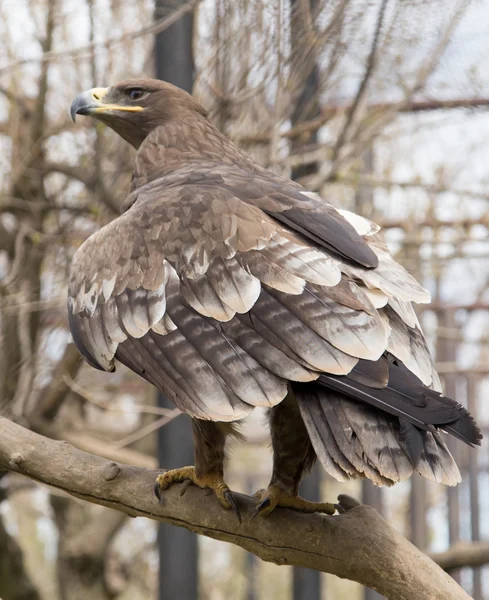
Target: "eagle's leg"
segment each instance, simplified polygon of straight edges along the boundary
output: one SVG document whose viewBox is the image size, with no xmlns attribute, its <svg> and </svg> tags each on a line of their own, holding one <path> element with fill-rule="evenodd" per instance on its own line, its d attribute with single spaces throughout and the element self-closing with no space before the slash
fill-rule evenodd
<svg viewBox="0 0 489 600">
<path fill-rule="evenodd" d="M 330 503 L 310 502 L 298 496 L 299 484 L 304 474 L 309 471 L 315 462 L 316 456 L 301 416 L 297 403 L 293 394 L 289 392 L 288 396 L 279 404 L 269 411 L 269 418 L 273 452 L 273 471 L 271 480 L 267 489 L 258 491 L 254 496 L 261 500 L 253 516 L 260 515 L 268 515 L 277 506 L 287 507 L 307 513 L 320 512 L 333 515 L 336 507 Z"/>
<path fill-rule="evenodd" d="M 225 443 L 227 435 L 235 433 L 233 426 L 229 423 L 220 423 L 195 419 L 192 419 L 193 433 L 194 440 L 195 466 L 189 466 L 171 470 L 161 474 L 157 478 L 154 491 L 159 499 L 161 495 L 161 490 L 165 490 L 173 483 L 188 481 L 199 487 L 212 489 L 223 507 L 227 509 L 232 508 L 239 520 L 240 515 L 236 500 L 223 478 L 223 473 L 225 453 Z"/>
</svg>

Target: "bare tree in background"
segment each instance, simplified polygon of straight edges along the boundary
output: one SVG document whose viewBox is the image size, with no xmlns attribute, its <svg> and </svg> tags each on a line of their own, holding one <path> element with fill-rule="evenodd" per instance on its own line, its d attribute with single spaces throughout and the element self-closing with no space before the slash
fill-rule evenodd
<svg viewBox="0 0 489 600">
<path fill-rule="evenodd" d="M 307 1 L 217 0 L 179 3 L 153 20 L 155 6 L 149 1 L 112 0 L 106 7 L 94 1 L 38 0 L 0 4 L 0 174 L 0 413 L 40 433 L 118 462 L 153 468 L 156 464 L 154 432 L 178 413 L 155 405 L 154 394 L 121 368 L 111 377 L 86 370 L 68 338 L 64 307 L 67 269 L 74 251 L 87 236 L 114 217 L 128 187 L 133 154 L 102 126 L 83 123 L 74 127 L 66 114 L 72 98 L 81 89 L 110 83 L 131 75 L 154 75 L 152 52 L 155 34 L 194 14 L 194 41 L 196 61 L 196 95 L 209 108 L 215 123 L 265 166 L 297 178 L 305 186 L 351 209 L 363 193 L 362 212 L 382 224 L 407 266 L 438 292 L 433 309 L 424 312 L 424 323 L 438 349 L 439 366 L 452 380 L 447 383 L 476 408 L 487 387 L 487 322 L 487 284 L 479 266 L 488 248 L 483 245 L 489 224 L 480 207 L 487 203 L 487 177 L 472 184 L 459 175 L 469 156 L 464 156 L 459 169 L 449 166 L 449 156 L 441 158 L 436 173 L 400 175 L 396 167 L 402 157 L 401 141 L 412 131 L 414 115 L 420 114 L 421 128 L 436 130 L 451 121 L 472 123 L 481 116 L 472 107 L 488 106 L 488 85 L 479 71 L 481 65 L 463 62 L 457 85 L 443 65 L 453 51 L 452 42 L 474 5 L 465 1 Z M 39 486 L 10 473 L 0 480 L 0 596 L 4 598 L 147 598 L 156 593 L 156 576 L 150 527 L 143 531 L 114 511 L 90 506 L 55 491 L 40 501 Z M 426 545 L 426 508 L 440 498 L 441 492 L 430 486 L 413 496 L 417 518 L 409 524 L 416 542 Z M 475 265 L 474 298 L 457 302 L 449 291 L 449 279 L 465 268 Z M 59 536 L 53 569 L 44 569 L 36 523 L 42 520 Z M 461 463 L 471 482 L 469 493 L 473 514 L 478 513 L 477 458 L 462 452 Z M 459 491 L 450 492 L 451 541 L 459 540 Z M 202 585 L 204 595 L 220 582 L 231 598 L 230 577 L 217 573 Z M 255 473 L 237 449 L 234 460 L 238 489 L 240 472 Z M 473 596 L 479 599 L 483 594 L 480 572 L 474 574 Z M 270 583 L 270 597 L 282 594 L 282 575 Z M 365 169 L 365 156 L 375 151 L 375 166 Z M 238 574 L 242 559 L 236 554 L 230 575 Z M 457 347 L 473 357 L 461 365 Z M 475 541 L 480 535 L 478 519 L 470 527 Z M 20 532 L 30 514 L 31 531 Z M 469 149 L 475 161 L 481 144 Z M 445 202 L 452 205 L 451 214 L 444 212 Z"/>
</svg>

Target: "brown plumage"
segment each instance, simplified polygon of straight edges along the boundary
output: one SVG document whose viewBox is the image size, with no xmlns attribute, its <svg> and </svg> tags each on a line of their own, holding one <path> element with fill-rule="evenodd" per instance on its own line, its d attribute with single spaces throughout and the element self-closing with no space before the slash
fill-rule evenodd
<svg viewBox="0 0 489 600">
<path fill-rule="evenodd" d="M 117 359 L 149 381 L 194 419 L 198 473 L 178 471 L 159 480 L 161 488 L 184 478 L 212 487 L 225 507 L 233 503 L 222 478 L 223 446 L 228 429 L 205 421 L 230 422 L 243 418 L 257 406 L 269 407 L 274 453 L 274 470 L 271 486 L 262 498 L 261 513 L 269 512 L 277 503 L 312 510 L 310 506 L 293 501 L 302 474 L 318 456 L 326 470 L 339 480 L 366 476 L 381 486 L 406 479 L 415 470 L 433 480 L 454 485 L 461 477 L 442 439 L 445 431 L 470 444 L 480 444 L 480 432 L 465 408 L 440 394 L 439 381 L 411 302 L 429 302 L 429 294 L 393 259 L 377 233 L 379 227 L 362 217 L 339 210 L 294 182 L 264 170 L 216 129 L 193 97 L 165 82 L 144 80 L 129 80 L 107 89 L 98 88 L 79 95 L 72 105 L 72 115 L 89 114 L 102 120 L 138 149 L 132 185 L 121 216 L 89 238 L 76 253 L 71 269 L 68 306 L 71 331 L 77 346 L 92 366 L 111 371 Z M 212 455 L 206 472 L 205 455 Z M 328 512 L 331 506 L 313 506 Z M 207 448 L 215 439 L 215 450 Z"/>
</svg>

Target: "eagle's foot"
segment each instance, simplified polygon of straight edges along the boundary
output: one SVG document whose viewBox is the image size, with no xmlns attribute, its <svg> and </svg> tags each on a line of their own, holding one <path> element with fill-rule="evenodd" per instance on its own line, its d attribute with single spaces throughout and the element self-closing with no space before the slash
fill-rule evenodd
<svg viewBox="0 0 489 600">
<path fill-rule="evenodd" d="M 210 488 L 217 497 L 222 506 L 226 509 L 232 509 L 237 517 L 239 522 L 241 522 L 240 513 L 236 500 L 226 483 L 224 481 L 221 474 L 211 472 L 200 477 L 196 476 L 195 467 L 191 466 L 170 470 L 158 475 L 154 488 L 155 494 L 160 502 L 161 500 L 161 491 L 165 490 L 172 484 L 187 481 L 201 488 Z"/>
<path fill-rule="evenodd" d="M 271 485 L 265 490 L 260 490 L 254 494 L 254 497 L 260 500 L 260 502 L 252 515 L 252 519 L 259 515 L 265 516 L 271 513 L 277 506 L 289 508 L 302 512 L 307 513 L 321 512 L 329 515 L 333 515 L 336 509 L 335 505 L 331 503 L 313 502 L 304 499 L 298 496 L 293 496 L 286 493 L 277 485 Z"/>
</svg>

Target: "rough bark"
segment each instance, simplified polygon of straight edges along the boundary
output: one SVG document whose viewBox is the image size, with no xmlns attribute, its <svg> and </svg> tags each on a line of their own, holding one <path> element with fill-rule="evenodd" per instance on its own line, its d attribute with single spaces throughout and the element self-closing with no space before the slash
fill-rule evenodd
<svg viewBox="0 0 489 600">
<path fill-rule="evenodd" d="M 279 508 L 269 517 L 249 521 L 257 500 L 238 494 L 242 515 L 241 525 L 232 512 L 223 510 L 214 497 L 192 486 L 174 485 L 164 493 L 162 505 L 158 504 L 152 491 L 157 472 L 114 463 L 76 449 L 64 442 L 50 440 L 23 428 L 4 418 L 0 418 L 0 469 L 14 471 L 58 488 L 76 497 L 121 511 L 131 516 L 143 516 L 182 527 L 203 535 L 238 545 L 266 560 L 281 565 L 305 566 L 359 582 L 378 591 L 390 600 L 466 600 L 470 598 L 440 567 L 389 526 L 376 511 L 367 506 L 357 505 L 338 516 L 307 515 Z M 348 503 L 341 497 L 341 502 L 349 509 Z"/>
</svg>

